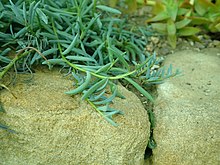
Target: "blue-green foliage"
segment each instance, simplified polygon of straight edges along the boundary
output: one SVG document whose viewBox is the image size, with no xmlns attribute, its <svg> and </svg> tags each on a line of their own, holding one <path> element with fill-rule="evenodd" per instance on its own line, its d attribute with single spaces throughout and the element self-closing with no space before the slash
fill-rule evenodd
<svg viewBox="0 0 220 165">
<path fill-rule="evenodd" d="M 164 68 L 157 69 L 161 60 L 154 55 L 147 54 L 144 49 L 147 44 L 147 38 L 150 34 L 145 27 L 136 27 L 128 23 L 127 20 L 120 18 L 120 11 L 103 5 L 98 1 L 94 0 L 55 0 L 47 0 L 27 2 L 20 0 L 16 2 L 11 1 L 4 3 L 0 2 L 0 20 L 1 24 L 0 39 L 1 47 L 5 50 L 0 53 L 0 71 L 4 70 L 5 66 L 9 64 L 11 60 L 6 54 L 13 48 L 17 51 L 23 48 L 32 47 L 37 48 L 41 53 L 30 51 L 28 55 L 24 58 L 19 59 L 18 64 L 23 67 L 30 67 L 33 65 L 42 63 L 50 66 L 59 65 L 65 68 L 70 68 L 76 83 L 74 89 L 65 93 L 68 94 L 82 94 L 82 100 L 86 100 L 109 122 L 113 125 L 117 125 L 113 120 L 112 116 L 118 114 L 123 114 L 122 111 L 111 108 L 109 104 L 113 103 L 115 97 L 119 97 L 123 98 L 123 94 L 119 93 L 117 85 L 120 79 L 124 79 L 131 84 L 150 100 L 153 101 L 152 96 L 142 87 L 135 81 L 138 80 L 145 85 L 159 84 L 165 79 L 176 75 L 178 72 L 172 73 L 172 66 L 167 70 Z M 48 60 L 43 59 L 42 56 L 47 58 Z M 107 94 L 110 90 L 111 94 Z"/>
</svg>

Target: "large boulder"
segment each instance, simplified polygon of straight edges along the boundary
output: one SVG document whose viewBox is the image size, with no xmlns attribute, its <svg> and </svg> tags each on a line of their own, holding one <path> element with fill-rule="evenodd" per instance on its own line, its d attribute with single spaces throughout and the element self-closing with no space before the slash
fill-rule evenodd
<svg viewBox="0 0 220 165">
<path fill-rule="evenodd" d="M 89 164 L 100 165 L 104 164 L 113 165 L 140 165 L 144 163 L 144 153 L 148 142 L 150 130 L 150 126 L 147 113 L 140 101 L 135 95 L 127 90 L 123 87 L 118 88 L 127 99 L 116 98 L 114 102 L 113 107 L 121 110 L 125 113 L 124 116 L 115 116 L 114 119 L 120 126 L 115 127 L 111 125 L 106 121 L 88 104 L 84 101 L 81 101 L 80 96 L 76 95 L 72 97 L 65 95 L 64 92 L 72 89 L 72 81 L 64 78 L 56 71 L 52 71 L 43 70 L 43 72 L 37 71 L 34 75 L 34 79 L 26 83 L 17 81 L 16 86 L 10 88 L 17 97 L 17 100 L 6 90 L 1 90 L 1 101 L 7 113 L 0 115 L 0 122 L 6 124 L 18 133 L 10 133 L 0 130 L 0 155 L 1 165 L 81 165 Z M 18 75 L 20 78 L 22 75 Z"/>
<path fill-rule="evenodd" d="M 153 165 L 220 165 L 220 85 L 220 58 L 219 49 L 210 49 L 200 53 L 191 50 L 181 51 L 168 56 L 165 61 L 165 65 L 172 63 L 176 67 L 180 68 L 183 72 L 182 76 L 174 78 L 159 86 L 157 104 L 154 110 L 156 118 L 156 127 L 154 131 L 154 137 L 157 143 L 157 147 L 153 151 Z"/>
</svg>

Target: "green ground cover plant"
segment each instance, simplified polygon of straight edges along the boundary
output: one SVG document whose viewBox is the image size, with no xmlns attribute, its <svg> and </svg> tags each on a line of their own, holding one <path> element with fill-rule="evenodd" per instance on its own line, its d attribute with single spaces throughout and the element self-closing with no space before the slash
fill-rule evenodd
<svg viewBox="0 0 220 165">
<path fill-rule="evenodd" d="M 147 37 L 151 35 L 146 27 L 136 27 L 128 23 L 128 21 L 120 17 L 121 11 L 104 5 L 99 0 L 56 0 L 26 1 L 22 0 L 16 1 L 9 0 L 0 2 L 0 20 L 1 24 L 0 39 L 1 46 L 0 57 L 0 82 L 13 66 L 15 72 L 28 72 L 32 75 L 32 67 L 43 64 L 48 65 L 50 70 L 54 65 L 58 65 L 62 69 L 68 70 L 67 75 L 71 75 L 74 80 L 74 86 L 72 90 L 64 92 L 69 95 L 81 94 L 81 99 L 86 101 L 105 119 L 114 126 L 118 125 L 113 119 L 113 115 L 124 114 L 121 110 L 110 108 L 116 97 L 124 98 L 123 94 L 118 91 L 118 84 L 123 80 L 130 84 L 151 101 L 154 101 L 153 97 L 142 87 L 163 83 L 165 79 L 178 75 L 179 71 L 172 71 L 172 64 L 168 68 L 162 67 L 158 69 L 161 59 L 156 57 L 156 54 L 149 54 L 144 50 L 147 43 Z M 1 86 L 6 87 L 1 81 Z M 10 52 L 15 52 L 13 56 Z"/>
</svg>

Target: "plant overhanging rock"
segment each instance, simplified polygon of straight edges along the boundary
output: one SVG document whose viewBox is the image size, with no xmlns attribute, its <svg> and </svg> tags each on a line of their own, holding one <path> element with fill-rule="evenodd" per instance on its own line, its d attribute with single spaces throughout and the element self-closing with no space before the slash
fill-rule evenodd
<svg viewBox="0 0 220 165">
<path fill-rule="evenodd" d="M 65 93 L 70 95 L 81 94 L 83 100 L 87 100 L 101 116 L 114 126 L 119 125 L 113 120 L 113 116 L 117 114 L 124 114 L 120 110 L 114 109 L 110 106 L 115 97 L 124 97 L 117 89 L 118 82 L 123 79 L 132 85 L 146 97 L 153 102 L 152 96 L 141 86 L 161 83 L 166 79 L 176 75 L 180 72 L 178 70 L 172 73 L 172 65 L 167 69 L 163 67 L 158 68 L 161 59 L 157 58 L 155 54 L 151 55 L 144 51 L 147 41 L 147 37 L 152 34 L 144 27 L 135 27 L 131 25 L 124 19 L 120 18 L 120 11 L 103 5 L 97 0 L 58 0 L 44 0 L 36 2 L 20 0 L 16 2 L 11 0 L 8 2 L 0 2 L 0 20 L 1 24 L 0 39 L 2 52 L 0 52 L 0 82 L 8 70 L 13 66 L 22 71 L 29 70 L 33 65 L 46 64 L 51 68 L 55 65 L 59 65 L 63 68 L 67 68 L 72 77 L 75 79 L 75 88 Z M 7 54 L 12 51 L 18 52 L 22 50 L 21 54 L 17 54 L 14 58 L 10 58 Z M 35 48 L 37 50 L 25 49 L 29 47 Z M 106 94 L 111 90 L 111 94 Z"/>
</svg>

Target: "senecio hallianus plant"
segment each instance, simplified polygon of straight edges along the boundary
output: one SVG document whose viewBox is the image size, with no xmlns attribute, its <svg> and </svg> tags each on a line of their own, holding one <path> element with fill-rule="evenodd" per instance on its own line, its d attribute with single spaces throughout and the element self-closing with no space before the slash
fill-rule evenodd
<svg viewBox="0 0 220 165">
<path fill-rule="evenodd" d="M 0 81 L 7 71 L 13 66 L 22 71 L 31 70 L 32 65 L 47 64 L 51 69 L 54 65 L 58 65 L 69 70 L 69 74 L 75 79 L 75 86 L 72 90 L 64 92 L 69 95 L 82 94 L 82 100 L 86 100 L 101 116 L 114 126 L 118 125 L 113 119 L 113 115 L 124 114 L 119 110 L 111 108 L 111 103 L 113 103 L 115 97 L 119 97 L 124 98 L 123 94 L 118 91 L 117 85 L 121 80 L 125 80 L 150 100 L 153 101 L 153 98 L 141 85 L 149 85 L 160 84 L 166 79 L 177 75 L 179 71 L 172 72 L 172 65 L 167 69 L 163 67 L 158 68 L 161 59 L 157 58 L 155 53 L 151 55 L 144 51 L 147 41 L 147 37 L 152 34 L 144 27 L 136 27 L 129 25 L 126 20 L 119 18 L 121 12 L 116 9 L 103 5 L 98 0 L 58 0 L 44 0 L 36 2 L 32 2 L 21 0 L 14 2 L 11 0 L 8 2 L 0 2 L 0 18 L 2 29 L 0 33 L 1 48 L 4 50 L 0 54 Z M 12 59 L 7 55 L 12 49 L 20 53 Z M 106 93 L 110 91 L 111 95 Z"/>
</svg>

